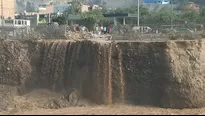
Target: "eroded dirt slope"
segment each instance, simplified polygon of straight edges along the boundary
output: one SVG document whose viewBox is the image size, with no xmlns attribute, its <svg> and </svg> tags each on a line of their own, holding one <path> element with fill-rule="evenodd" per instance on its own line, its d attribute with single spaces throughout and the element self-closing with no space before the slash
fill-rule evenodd
<svg viewBox="0 0 205 116">
<path fill-rule="evenodd" d="M 204 83 L 204 48 L 205 42 L 200 40 L 190 41 L 147 42 L 109 42 L 83 41 L 48 40 L 44 41 L 4 41 L 0 42 L 0 58 L 0 84 L 3 86 L 8 86 L 13 89 L 10 95 L 8 87 L 2 88 L 2 93 L 6 93 L 8 100 L 2 100 L 0 110 L 16 113 L 22 110 L 44 108 L 56 109 L 60 108 L 64 108 L 72 106 L 79 106 L 83 107 L 93 105 L 129 104 L 138 105 L 146 105 L 170 108 L 197 108 L 204 107 L 205 103 L 204 99 L 205 95 Z M 0 94 L 0 97 L 5 98 L 4 94 Z M 9 99 L 10 103 L 7 102 Z"/>
</svg>

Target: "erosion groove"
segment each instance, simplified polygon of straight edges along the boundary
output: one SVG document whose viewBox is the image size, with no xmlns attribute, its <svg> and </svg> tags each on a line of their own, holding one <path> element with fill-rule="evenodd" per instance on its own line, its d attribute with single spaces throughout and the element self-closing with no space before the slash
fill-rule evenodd
<svg viewBox="0 0 205 116">
<path fill-rule="evenodd" d="M 121 42 L 115 43 L 105 42 L 103 43 L 85 40 L 86 41 L 73 41 L 48 40 L 44 41 L 1 41 L 0 44 L 0 64 L 0 84 L 3 85 L 15 87 L 19 90 L 16 94 L 9 94 L 9 100 L 16 96 L 25 96 L 33 91 L 44 89 L 54 92 L 58 99 L 52 98 L 47 101 L 52 101 L 53 106 L 58 108 L 67 107 L 71 100 L 74 104 L 84 106 L 85 105 L 77 103 L 87 100 L 90 103 L 109 105 L 110 104 L 121 103 L 139 105 L 149 105 L 170 108 L 199 108 L 205 106 L 205 56 L 205 42 L 200 40 L 188 41 L 149 42 Z M 6 102 L 4 106 L 0 107 L 1 110 L 9 110 L 10 105 Z M 5 94 L 6 89 L 1 91 Z M 44 105 L 40 105 L 41 107 L 45 107 L 45 102 Z M 47 95 L 51 97 L 53 93 Z M 14 99 L 11 104 L 16 102 Z M 39 105 L 41 103 L 37 100 Z"/>
</svg>

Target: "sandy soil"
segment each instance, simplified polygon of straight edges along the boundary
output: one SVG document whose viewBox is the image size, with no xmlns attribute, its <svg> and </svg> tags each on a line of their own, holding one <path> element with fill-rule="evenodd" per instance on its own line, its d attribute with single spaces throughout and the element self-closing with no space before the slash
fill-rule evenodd
<svg viewBox="0 0 205 116">
<path fill-rule="evenodd" d="M 146 107 L 135 106 L 119 105 L 113 105 L 111 106 L 106 106 L 88 107 L 77 107 L 55 110 L 47 109 L 49 110 L 42 109 L 30 111 L 17 113 L 14 115 L 20 115 L 18 114 L 27 115 L 32 115 L 30 114 L 37 115 L 41 115 L 39 114 L 46 115 L 66 115 L 64 114 L 71 115 L 69 114 L 78 115 L 110 115 L 108 114 L 115 115 L 120 115 L 120 114 L 124 115 L 128 114 L 133 115 L 180 115 L 184 114 L 191 115 L 204 115 L 205 113 L 205 108 L 201 109 L 187 109 L 179 110 L 169 109 L 165 109 L 150 107 L 146 106 Z"/>
<path fill-rule="evenodd" d="M 185 42 L 173 42 L 157 44 L 132 43 L 134 44 L 123 43 L 119 44 L 121 47 L 113 49 L 106 45 L 102 46 L 90 43 L 70 44 L 63 41 L 58 43 L 58 41 L 53 43 L 51 42 L 40 44 L 38 45 L 46 45 L 41 48 L 44 53 L 41 58 L 41 50 L 34 52 L 32 52 L 27 56 L 22 49 L 22 44 L 17 42 L 11 43 L 2 43 L 0 55 L 1 57 L 0 64 L 7 64 L 0 67 L 1 76 L 5 78 L 0 80 L 1 84 L 19 86 L 20 93 L 26 93 L 24 85 L 33 84 L 33 88 L 39 87 L 39 85 L 45 85 L 45 88 L 54 89 L 60 89 L 71 88 L 74 86 L 67 86 L 72 82 L 77 85 L 83 85 L 81 86 L 75 86 L 83 90 L 84 96 L 85 96 L 95 103 L 112 103 L 112 99 L 117 98 L 122 98 L 126 95 L 121 90 L 126 91 L 132 101 L 136 103 L 147 104 L 154 104 L 163 100 L 163 106 L 172 107 L 204 107 L 204 98 L 205 92 L 203 88 L 205 88 L 203 83 L 205 83 L 203 70 L 204 65 L 199 65 L 205 63 L 203 54 L 204 46 L 203 42 L 199 41 Z M 199 109 L 188 109 L 178 110 L 149 107 L 121 105 L 80 107 L 73 107 L 61 109 L 36 109 L 36 107 L 41 108 L 54 108 L 64 105 L 65 101 L 61 100 L 62 96 L 57 93 L 42 91 L 33 91 L 25 95 L 16 97 L 11 90 L 4 87 L 0 87 L 0 101 L 2 101 L 0 109 L 7 110 L 12 114 L 72 114 L 76 115 L 83 114 L 128 114 L 132 115 L 137 114 L 165 114 L 169 115 L 184 114 L 190 114 L 194 115 L 199 114 L 205 114 L 205 108 Z M 127 86 L 127 90 L 123 89 L 123 79 L 116 79 L 109 74 L 113 74 L 117 77 L 126 77 Z M 83 66 L 78 64 L 79 61 L 83 62 Z M 105 39 L 99 42 L 112 42 L 110 41 L 106 41 Z M 112 58 L 111 49 L 113 52 L 115 57 Z M 69 76 L 65 76 L 63 72 L 67 72 Z M 119 85 L 114 83 L 116 81 L 121 83 Z M 140 60 L 140 62 L 136 62 L 135 58 Z M 174 76 L 166 76 L 169 74 L 176 75 Z M 168 95 L 161 99 L 159 96 L 163 96 Z M 41 63 L 41 59 L 43 63 L 42 65 L 36 65 Z M 122 69 L 126 69 L 126 72 L 122 72 Z M 70 47 L 68 51 L 67 50 L 68 44 Z M 120 40 L 118 42 L 124 42 L 126 41 Z M 118 86 L 113 89 L 113 85 Z M 66 101 L 70 101 L 70 97 L 66 100 Z M 172 60 L 166 60 L 167 57 Z M 34 78 L 40 75 L 38 79 Z M 83 81 L 84 79 L 88 79 L 88 81 Z M 71 73 L 71 72 L 79 71 L 75 73 Z M 91 72 L 95 72 L 90 76 Z M 34 77 L 33 73 L 37 73 Z M 137 77 L 134 79 L 130 78 L 132 77 Z M 36 85 L 36 82 L 41 83 Z M 62 98 L 67 98 L 66 95 Z M 70 59 L 67 61 L 63 59 Z M 140 77 L 146 77 L 143 79 Z M 114 81 L 110 81 L 112 78 Z M 29 49 L 30 51 L 34 49 Z M 37 70 L 39 68 L 42 70 Z"/>
</svg>

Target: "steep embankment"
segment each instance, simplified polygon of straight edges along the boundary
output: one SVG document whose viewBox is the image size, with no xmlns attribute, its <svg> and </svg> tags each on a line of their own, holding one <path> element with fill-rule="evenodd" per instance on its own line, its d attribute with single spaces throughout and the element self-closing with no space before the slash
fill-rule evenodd
<svg viewBox="0 0 205 116">
<path fill-rule="evenodd" d="M 111 43 L 109 42 L 101 43 L 90 41 L 80 41 L 76 42 L 68 41 L 41 41 L 33 42 L 29 41 L 25 42 L 13 41 L 8 42 L 1 42 L 0 51 L 1 60 L 0 61 L 0 71 L 1 79 L 0 84 L 5 85 L 10 85 L 18 88 L 20 94 L 24 95 L 36 89 L 47 89 L 59 93 L 66 92 L 70 95 L 74 88 L 76 89 L 81 97 L 98 104 L 102 104 L 125 103 L 139 105 L 152 105 L 161 107 L 180 108 L 185 108 L 204 107 L 205 103 L 204 99 L 205 93 L 204 85 L 205 81 L 204 78 L 204 54 L 203 52 L 205 43 L 202 41 L 181 41 L 159 42 L 131 42 Z M 69 95 L 68 101 L 71 102 L 71 98 Z M 58 106 L 56 108 L 60 108 L 63 106 Z M 52 103 L 56 103 L 55 99 Z"/>
<path fill-rule="evenodd" d="M 204 69 L 205 61 L 205 41 L 199 41 L 201 40 L 197 41 L 187 41 L 171 42 L 167 43 L 167 45 L 166 52 L 169 59 L 169 65 L 172 72 L 172 75 L 167 78 L 167 83 L 165 86 L 165 93 L 164 98 L 165 100 L 163 104 L 167 107 L 181 107 L 179 108 L 188 107 L 204 107 L 205 105 L 205 84 L 204 86 L 205 80 L 205 67 Z"/>
</svg>

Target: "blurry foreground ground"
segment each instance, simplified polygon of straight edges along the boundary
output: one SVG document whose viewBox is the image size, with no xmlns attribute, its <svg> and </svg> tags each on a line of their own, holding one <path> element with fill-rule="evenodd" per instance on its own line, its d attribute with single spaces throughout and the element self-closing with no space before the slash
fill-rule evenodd
<svg viewBox="0 0 205 116">
<path fill-rule="evenodd" d="M 45 115 L 45 114 L 50 115 L 55 115 L 53 114 L 60 115 L 70 114 L 77 115 L 89 115 L 87 114 L 94 115 L 103 115 L 101 114 L 108 115 L 110 114 L 115 115 L 125 114 L 130 115 L 149 115 L 153 114 L 154 115 L 180 115 L 184 114 L 191 115 L 201 115 L 205 114 L 205 108 L 201 109 L 189 109 L 179 110 L 167 109 L 155 108 L 147 106 L 146 107 L 134 106 L 115 105 L 114 105 L 112 106 L 106 106 L 88 107 L 80 107 L 70 108 L 55 110 L 41 110 L 43 109 L 37 110 L 24 112 L 18 113 L 17 114 L 29 115 L 33 114 L 38 115 L 40 114 Z"/>
</svg>

